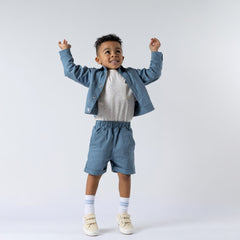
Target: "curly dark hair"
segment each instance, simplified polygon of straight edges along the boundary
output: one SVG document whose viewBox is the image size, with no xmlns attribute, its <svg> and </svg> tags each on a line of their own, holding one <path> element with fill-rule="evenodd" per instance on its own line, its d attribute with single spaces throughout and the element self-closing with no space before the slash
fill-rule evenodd
<svg viewBox="0 0 240 240">
<path fill-rule="evenodd" d="M 113 34 L 109 34 L 98 38 L 95 43 L 94 46 L 96 49 L 96 54 L 98 54 L 98 50 L 100 46 L 103 42 L 110 41 L 114 41 L 119 42 L 122 47 L 122 41 L 117 35 Z"/>
</svg>

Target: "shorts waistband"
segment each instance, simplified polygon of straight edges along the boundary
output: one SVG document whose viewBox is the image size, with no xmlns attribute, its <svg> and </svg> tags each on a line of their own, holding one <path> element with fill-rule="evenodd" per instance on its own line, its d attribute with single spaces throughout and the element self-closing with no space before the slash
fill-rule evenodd
<svg viewBox="0 0 240 240">
<path fill-rule="evenodd" d="M 125 127 L 129 128 L 131 127 L 131 123 L 130 122 L 114 121 L 108 121 L 96 120 L 95 126 L 100 127 L 105 127 L 112 128 L 119 127 L 117 128 Z"/>
</svg>

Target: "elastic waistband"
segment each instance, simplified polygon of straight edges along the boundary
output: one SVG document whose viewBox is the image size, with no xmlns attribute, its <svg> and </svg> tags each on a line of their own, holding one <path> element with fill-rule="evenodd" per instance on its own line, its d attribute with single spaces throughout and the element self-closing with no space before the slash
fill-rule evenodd
<svg viewBox="0 0 240 240">
<path fill-rule="evenodd" d="M 130 128 L 131 127 L 131 123 L 130 122 L 114 121 L 108 121 L 96 120 L 96 122 L 95 126 L 112 128 L 119 127 L 117 128 L 126 127 Z"/>
</svg>

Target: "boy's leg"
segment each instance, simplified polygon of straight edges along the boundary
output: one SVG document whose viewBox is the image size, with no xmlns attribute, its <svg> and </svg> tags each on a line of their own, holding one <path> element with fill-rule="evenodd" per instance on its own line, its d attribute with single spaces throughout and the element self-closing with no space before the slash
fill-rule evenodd
<svg viewBox="0 0 240 240">
<path fill-rule="evenodd" d="M 85 201 L 84 213 L 85 215 L 89 214 L 93 214 L 95 213 L 94 206 L 95 195 L 98 187 L 99 181 L 101 177 L 101 175 L 97 176 L 89 174 L 87 180 L 86 186 Z"/>
<path fill-rule="evenodd" d="M 95 195 L 98 187 L 99 181 L 102 175 L 95 176 L 95 175 L 88 174 L 88 176 L 86 186 L 86 195 Z"/>
<path fill-rule="evenodd" d="M 102 175 L 96 176 L 89 174 L 87 179 L 86 188 L 85 202 L 84 213 L 85 214 L 84 219 L 84 226 L 83 228 L 85 233 L 90 236 L 94 236 L 98 234 L 98 227 L 95 216 L 94 204 L 95 196 L 101 176 Z"/>
<path fill-rule="evenodd" d="M 119 189 L 120 197 L 127 198 L 131 197 L 130 196 L 131 184 L 131 175 L 127 175 L 120 173 L 118 173 L 119 181 Z"/>
<path fill-rule="evenodd" d="M 119 214 L 123 213 L 127 213 L 128 211 L 129 200 L 131 187 L 131 175 L 127 175 L 120 173 L 118 173 L 119 181 L 119 192 L 120 196 L 119 209 Z"/>
<path fill-rule="evenodd" d="M 131 186 L 131 175 L 127 175 L 120 173 L 118 173 L 119 179 L 119 188 L 120 198 L 119 209 L 119 213 L 117 217 L 117 221 L 119 226 L 120 231 L 125 234 L 132 234 L 133 232 L 133 227 L 130 219 L 130 215 L 128 213 L 128 209 L 129 201 Z"/>
</svg>

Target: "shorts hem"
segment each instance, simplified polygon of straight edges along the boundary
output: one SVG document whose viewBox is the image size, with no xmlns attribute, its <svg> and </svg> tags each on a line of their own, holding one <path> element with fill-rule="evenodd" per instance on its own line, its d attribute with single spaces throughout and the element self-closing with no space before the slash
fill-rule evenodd
<svg viewBox="0 0 240 240">
<path fill-rule="evenodd" d="M 131 175 L 136 173 L 135 170 L 127 170 L 119 168 L 112 168 L 112 171 L 115 172 L 121 173 L 127 175 Z"/>
<path fill-rule="evenodd" d="M 103 174 L 107 171 L 105 170 L 95 170 L 87 168 L 85 168 L 84 171 L 85 172 L 92 175 L 98 176 Z"/>
</svg>

